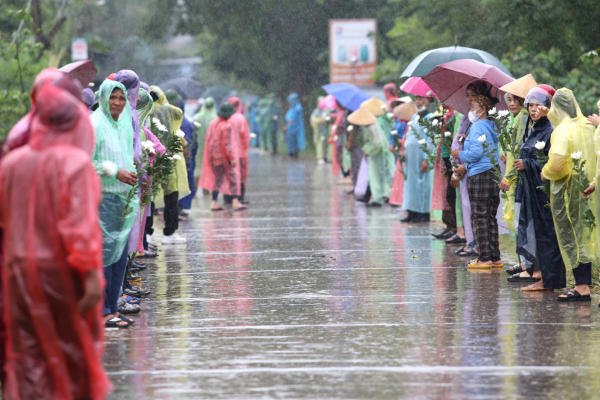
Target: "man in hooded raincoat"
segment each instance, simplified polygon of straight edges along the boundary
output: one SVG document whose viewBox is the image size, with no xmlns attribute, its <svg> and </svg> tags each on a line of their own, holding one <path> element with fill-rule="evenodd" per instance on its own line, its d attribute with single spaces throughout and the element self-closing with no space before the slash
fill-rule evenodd
<svg viewBox="0 0 600 400">
<path fill-rule="evenodd" d="M 292 92 L 287 99 L 290 107 L 285 117 L 286 121 L 286 141 L 288 154 L 293 158 L 297 158 L 300 151 L 305 149 L 305 135 L 303 111 L 298 94 Z"/>
<path fill-rule="evenodd" d="M 195 179 L 198 180 L 201 172 L 201 168 L 203 164 L 204 148 L 208 126 L 213 120 L 217 118 L 216 104 L 213 98 L 209 97 L 204 102 L 199 112 L 193 116 L 193 120 L 197 127 L 197 136 L 198 146 L 196 162 L 196 168 L 194 174 Z"/>
<path fill-rule="evenodd" d="M 278 148 L 278 141 L 279 119 L 280 109 L 277 103 L 276 95 L 274 93 L 270 93 L 266 98 L 259 101 L 259 116 L 261 127 L 260 131 L 261 135 L 260 143 L 262 148 L 266 150 L 270 150 L 273 155 L 277 154 Z"/>
<path fill-rule="evenodd" d="M 592 282 L 591 267 L 597 256 L 597 239 L 595 229 L 585 221 L 595 220 L 595 193 L 591 193 L 587 201 L 578 201 L 581 196 L 574 181 L 574 166 L 577 159 L 579 163 L 585 160 L 586 164 L 582 174 L 587 176 L 590 182 L 594 182 L 595 174 L 596 156 L 593 137 L 595 128 L 587 123 L 587 119 L 583 117 L 577 102 L 571 90 L 563 88 L 556 91 L 547 118 L 556 126 L 552 136 L 548 162 L 541 171 L 541 179 L 550 183 L 550 200 L 558 242 L 566 268 L 572 269 L 576 284 L 575 288 L 558 297 L 558 301 L 591 301 L 589 287 Z"/>
<path fill-rule="evenodd" d="M 75 90 L 64 90 L 48 82 L 36 88 L 39 101 L 30 118 L 28 145 L 12 151 L 0 163 L 0 224 L 5 231 L 3 280 L 6 309 L 4 315 L 8 330 L 7 341 L 6 383 L 2 386 L 3 398 L 47 400 L 62 399 L 104 399 L 111 386 L 102 366 L 104 331 L 100 315 L 102 292 L 102 233 L 99 225 L 100 183 L 90 158 L 94 148 L 94 132 L 89 120 L 89 110 L 75 95 L 80 96 L 81 87 L 74 84 Z"/>
<path fill-rule="evenodd" d="M 137 216 L 136 211 L 139 207 L 139 197 L 134 195 L 127 204 L 129 193 L 138 181 L 134 164 L 133 131 L 131 109 L 126 96 L 127 92 L 122 83 L 105 79 L 99 90 L 99 107 L 90 117 L 96 133 L 96 145 L 93 156 L 94 161 L 104 172 L 102 179 L 102 201 L 100 205 L 100 223 L 103 231 L 104 245 L 104 270 L 107 283 L 106 290 L 104 315 L 119 318 L 117 302 L 124 279 L 128 258 L 128 239 Z M 132 212 L 126 213 L 126 208 L 130 208 Z"/>
<path fill-rule="evenodd" d="M 233 136 L 231 125 L 229 120 L 235 113 L 235 108 L 229 103 L 223 103 L 218 112 L 218 118 L 212 121 L 208 128 L 205 144 L 205 153 L 203 159 L 203 163 L 202 170 L 199 182 L 199 186 L 205 189 L 212 191 L 212 196 L 211 211 L 220 211 L 224 209 L 218 205 L 217 201 L 219 193 L 221 193 L 232 196 L 234 211 L 245 209 L 238 198 L 240 191 L 240 178 L 239 169 L 236 168 L 237 162 L 237 158 L 235 150 L 235 145 L 232 141 Z"/>
<path fill-rule="evenodd" d="M 169 176 L 167 186 L 162 188 L 163 194 L 159 193 L 155 198 L 156 206 L 160 208 L 164 205 L 165 211 L 164 216 L 165 222 L 162 244 L 181 244 L 186 243 L 186 239 L 180 236 L 177 231 L 179 226 L 178 199 L 186 196 L 191 193 L 188 181 L 186 163 L 183 151 L 176 155 L 175 170 L 173 174 Z M 164 146 L 168 148 L 169 140 L 182 140 L 185 144 L 185 139 L 177 137 L 177 134 L 180 129 L 183 119 L 183 113 L 181 109 L 169 104 L 166 96 L 160 88 L 156 86 L 151 86 L 151 91 L 159 98 L 155 101 L 151 116 L 151 123 L 155 125 L 155 118 L 167 129 L 159 139 Z"/>
<path fill-rule="evenodd" d="M 227 101 L 234 107 L 236 111 L 234 115 L 230 117 L 229 121 L 232 131 L 232 140 L 237 159 L 237 164 L 240 172 L 241 180 L 241 190 L 239 199 L 244 205 L 245 201 L 245 192 L 248 174 L 249 164 L 248 155 L 247 153 L 250 146 L 250 132 L 248 124 L 243 114 L 243 105 L 238 97 L 232 97 Z"/>
</svg>

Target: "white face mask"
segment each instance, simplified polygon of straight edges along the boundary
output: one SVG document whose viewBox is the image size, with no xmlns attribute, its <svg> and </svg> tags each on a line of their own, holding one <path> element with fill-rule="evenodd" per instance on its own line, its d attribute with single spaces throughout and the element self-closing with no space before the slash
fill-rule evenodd
<svg viewBox="0 0 600 400">
<path fill-rule="evenodd" d="M 423 107 L 418 107 L 417 109 L 418 113 L 420 113 L 426 110 L 427 108 L 427 106 L 421 106 Z"/>
<path fill-rule="evenodd" d="M 479 114 L 476 112 L 482 108 L 478 108 L 478 109 L 473 111 L 469 111 L 468 116 L 470 122 L 473 123 L 477 122 L 479 120 L 483 113 L 479 113 Z"/>
</svg>

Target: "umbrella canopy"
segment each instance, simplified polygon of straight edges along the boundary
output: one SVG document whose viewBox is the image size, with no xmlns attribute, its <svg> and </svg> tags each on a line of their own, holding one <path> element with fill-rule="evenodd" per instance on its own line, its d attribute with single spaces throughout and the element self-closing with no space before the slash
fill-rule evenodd
<svg viewBox="0 0 600 400">
<path fill-rule="evenodd" d="M 407 80 L 400 86 L 400 90 L 412 94 L 419 96 L 426 97 L 437 97 L 428 85 L 419 77 L 412 77 Z"/>
<path fill-rule="evenodd" d="M 91 82 L 92 82 L 98 71 L 91 60 L 84 60 L 68 64 L 59 69 L 61 71 L 65 73 L 78 80 L 84 88 L 88 87 Z"/>
<path fill-rule="evenodd" d="M 322 99 L 319 103 L 318 106 L 322 109 L 330 109 L 332 110 L 337 109 L 337 106 L 335 98 L 331 95 L 328 95 Z"/>
<path fill-rule="evenodd" d="M 355 111 L 358 110 L 363 102 L 372 98 L 367 93 L 352 84 L 344 83 L 335 83 L 322 86 L 323 89 L 329 94 L 335 97 L 336 100 L 343 106 L 351 111 Z"/>
<path fill-rule="evenodd" d="M 481 50 L 458 46 L 447 47 L 430 50 L 423 53 L 416 57 L 406 68 L 400 77 L 422 77 L 428 74 L 439 65 L 452 61 L 462 59 L 471 59 L 479 61 L 482 63 L 494 66 L 507 75 L 512 76 L 503 64 L 495 57 L 489 53 Z"/>
<path fill-rule="evenodd" d="M 184 100 L 197 99 L 201 97 L 205 90 L 205 88 L 198 82 L 192 79 L 188 78 L 175 78 L 157 85 L 165 92 L 170 89 L 176 91 Z"/>
<path fill-rule="evenodd" d="M 466 88 L 472 82 L 478 80 L 482 80 L 492 85 L 491 94 L 500 101 L 495 107 L 499 110 L 504 110 L 508 109 L 507 105 L 504 99 L 503 93 L 499 88 L 515 80 L 494 66 L 487 65 L 475 60 L 467 59 L 463 59 L 450 62 L 440 65 L 427 75 L 422 78 L 433 90 L 443 104 L 456 110 L 463 114 L 467 114 L 470 109 L 466 101 Z"/>
</svg>

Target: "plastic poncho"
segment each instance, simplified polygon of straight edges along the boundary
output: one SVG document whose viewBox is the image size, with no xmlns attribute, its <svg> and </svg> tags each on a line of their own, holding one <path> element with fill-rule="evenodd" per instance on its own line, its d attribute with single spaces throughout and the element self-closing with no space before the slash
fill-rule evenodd
<svg viewBox="0 0 600 400">
<path fill-rule="evenodd" d="M 236 159 L 236 157 L 231 133 L 232 129 L 228 119 L 219 117 L 210 123 L 206 136 L 205 147 L 205 151 L 201 175 L 199 181 L 199 186 L 210 191 L 216 191 L 231 196 L 241 194 L 239 168 L 231 168 L 230 162 Z"/>
<path fill-rule="evenodd" d="M 597 239 L 596 232 L 592 232 L 583 224 L 583 216 L 588 210 L 595 214 L 595 192 L 591 195 L 589 201 L 581 202 L 577 201 L 582 195 L 575 191 L 572 176 L 574 163 L 571 154 L 575 152 L 582 152 L 581 160 L 586 160 L 586 173 L 591 182 L 594 182 L 595 174 L 596 156 L 594 145 L 594 127 L 586 124 L 587 120 L 582 114 L 571 90 L 563 88 L 557 91 L 552 100 L 552 106 L 547 118 L 556 126 L 551 138 L 551 146 L 548 163 L 543 168 L 542 173 L 550 182 L 550 200 L 558 241 L 564 262 L 566 267 L 572 269 L 577 268 L 580 263 L 595 262 L 596 258 Z"/>
<path fill-rule="evenodd" d="M 250 133 L 248 124 L 243 114 L 243 106 L 239 98 L 235 97 L 231 97 L 228 101 L 236 110 L 235 114 L 228 119 L 231 127 L 232 141 L 236 157 L 239 161 L 236 166 L 240 171 L 241 183 L 246 185 L 248 173 L 248 156 L 247 152 L 250 146 Z"/>
<path fill-rule="evenodd" d="M 98 222 L 98 208 L 100 201 L 100 182 L 89 157 L 94 149 L 94 134 L 85 105 L 62 89 L 48 83 L 38 88 L 40 101 L 31 119 L 29 145 L 15 150 L 6 156 L 0 165 L 0 224 L 5 231 L 4 240 L 3 296 L 6 307 L 4 316 L 7 326 L 7 359 L 4 367 L 8 377 L 2 389 L 4 399 L 36 399 L 45 400 L 83 398 L 102 400 L 112 387 L 103 369 L 104 329 L 101 318 L 101 302 L 84 314 L 77 308 L 83 289 L 83 278 L 90 270 L 102 275 L 102 235 Z"/>
<path fill-rule="evenodd" d="M 423 139 L 427 140 L 427 145 L 430 152 L 436 151 L 433 142 L 432 144 L 424 131 L 425 128 L 418 124 L 417 117 L 430 119 L 431 115 L 426 112 L 414 115 L 411 121 L 412 125 L 406 133 L 405 150 L 405 159 L 404 170 L 406 174 L 404 189 L 404 198 L 403 209 L 414 212 L 423 213 L 429 213 L 431 209 L 433 178 L 433 171 L 429 170 L 423 173 L 420 168 L 422 161 L 428 158 L 418 141 Z"/>
<path fill-rule="evenodd" d="M 595 130 L 594 136 L 594 140 L 595 150 L 597 156 L 595 184 L 596 190 L 600 190 L 600 125 Z M 600 243 L 600 226 L 599 222 L 600 214 L 600 200 L 595 202 L 596 214 L 596 223 L 597 227 L 596 231 L 597 235 L 597 242 Z M 600 101 L 598 101 L 597 105 L 600 111 Z"/>
<path fill-rule="evenodd" d="M 551 137 L 553 129 L 549 120 L 544 117 L 534 123 L 524 142 L 521 142 L 520 158 L 525 168 L 521 173 L 522 178 L 516 181 L 516 188 L 515 201 L 520 204 L 520 209 L 517 239 L 517 254 L 523 257 L 529 262 L 525 265 L 533 265 L 536 260 L 541 270 L 544 288 L 560 289 L 566 287 L 566 271 L 557 240 L 551 208 L 544 207 L 550 202 L 547 195 L 537 188 L 544 185 L 540 176 L 542 168 L 537 159 L 536 143 L 545 142 L 544 153 L 548 154 L 551 147 Z M 533 267 L 528 271 L 533 274 Z"/>
<path fill-rule="evenodd" d="M 515 155 L 510 152 L 506 153 L 506 155 L 506 165 L 504 177 L 511 185 L 507 193 L 508 197 L 508 202 L 506 199 L 502 199 L 502 204 L 504 219 L 507 223 L 509 229 L 514 232 L 514 218 L 515 202 L 514 197 L 516 182 L 519 173 L 514 168 Z M 519 152 L 522 145 L 524 135 L 527 128 L 527 123 L 529 116 L 527 108 L 522 108 L 519 112 L 513 119 L 512 129 L 513 128 L 511 140 L 519 144 L 517 150 Z"/>
<path fill-rule="evenodd" d="M 377 122 L 361 129 L 365 142 L 362 149 L 368 157 L 368 179 L 373 198 L 373 202 L 383 204 L 383 197 L 389 198 L 394 177 L 395 161 L 394 157 L 389 148 L 387 138 Z"/>
<path fill-rule="evenodd" d="M 166 128 L 170 137 L 165 135 L 157 137 L 165 147 L 168 147 L 168 140 L 179 140 L 175 135 L 180 128 L 183 120 L 183 111 L 173 105 L 169 104 L 163 91 L 158 86 L 151 86 L 151 90 L 158 95 L 158 100 L 156 100 L 150 118 L 158 118 Z M 178 155 L 182 158 L 176 161 L 175 166 L 175 173 L 170 176 L 168 180 L 167 186 L 162 188 L 166 195 L 170 194 L 176 191 L 179 192 L 179 198 L 182 198 L 190 194 L 188 182 L 186 164 L 182 151 Z M 155 198 L 156 207 L 160 208 L 164 206 L 164 200 L 162 194 L 158 194 Z"/>
<path fill-rule="evenodd" d="M 261 139 L 264 143 L 264 150 L 269 149 L 272 153 L 277 153 L 278 142 L 279 120 L 280 108 L 277 101 L 276 94 L 271 93 L 264 99 L 259 101 L 259 115 L 261 126 Z M 263 105 L 264 110 L 261 109 L 261 102 L 266 101 Z"/>
<path fill-rule="evenodd" d="M 205 101 L 200 110 L 193 118 L 194 124 L 195 122 L 201 126 L 196 126 L 198 146 L 196 161 L 196 168 L 194 174 L 194 178 L 199 178 L 203 161 L 205 140 L 209 124 L 215 119 L 217 118 L 216 105 L 214 99 L 209 97 Z"/>
<path fill-rule="evenodd" d="M 303 115 L 303 110 L 299 100 L 299 96 L 295 93 L 291 93 L 287 99 L 290 107 L 285 117 L 287 126 L 286 137 L 286 141 L 288 154 L 296 154 L 300 151 L 305 149 L 305 133 Z"/>
<path fill-rule="evenodd" d="M 179 198 L 179 204 L 185 209 L 190 209 L 192 201 L 196 193 L 196 187 L 194 177 L 196 159 L 198 147 L 198 142 L 197 137 L 193 123 L 184 116 L 181 126 L 181 131 L 183 131 L 185 135 L 185 140 L 187 143 L 187 148 L 185 154 L 185 158 L 188 181 L 188 186 L 191 192 L 187 196 Z M 185 105 L 182 99 L 178 101 L 177 107 L 183 111 Z"/>
<path fill-rule="evenodd" d="M 330 116 L 332 110 L 321 108 L 319 104 L 318 104 L 311 114 L 310 121 L 313 132 L 313 138 L 318 160 L 322 160 L 327 159 L 328 142 L 327 141 L 329 134 L 328 126 L 325 119 Z"/>
<path fill-rule="evenodd" d="M 111 117 L 109 106 L 109 98 L 114 89 L 118 88 L 127 93 L 123 85 L 117 81 L 105 80 L 99 88 L 99 107 L 90 117 L 96 133 L 96 145 L 93 157 L 94 162 L 99 165 L 107 161 L 115 164 L 119 170 L 125 170 L 135 173 L 133 146 L 133 133 L 131 109 L 128 100 L 117 122 Z M 116 176 L 102 176 L 102 201 L 100 207 L 100 221 L 104 237 L 104 265 L 108 266 L 116 262 L 121 256 L 137 216 L 136 212 L 128 213 L 123 222 L 122 216 L 127 204 L 127 197 L 133 187 L 117 180 Z M 139 209 L 139 198 L 135 195 L 128 206 L 135 210 Z"/>
</svg>

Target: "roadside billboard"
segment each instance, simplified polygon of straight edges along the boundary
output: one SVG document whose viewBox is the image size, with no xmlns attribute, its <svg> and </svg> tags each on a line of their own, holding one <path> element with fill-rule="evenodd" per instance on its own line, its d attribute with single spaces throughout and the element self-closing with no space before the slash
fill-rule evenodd
<svg viewBox="0 0 600 400">
<path fill-rule="evenodd" d="M 355 20 L 329 20 L 330 36 L 330 82 L 333 83 L 345 82 L 354 84 L 358 86 L 375 86 L 375 81 L 370 77 L 376 72 L 377 58 L 375 35 L 377 28 L 377 21 L 374 19 L 359 19 Z"/>
</svg>

